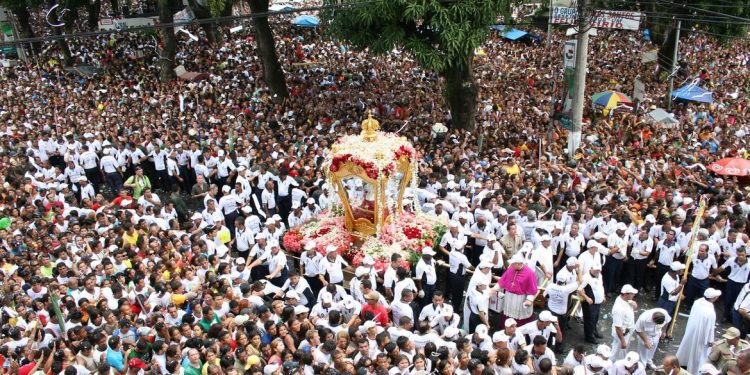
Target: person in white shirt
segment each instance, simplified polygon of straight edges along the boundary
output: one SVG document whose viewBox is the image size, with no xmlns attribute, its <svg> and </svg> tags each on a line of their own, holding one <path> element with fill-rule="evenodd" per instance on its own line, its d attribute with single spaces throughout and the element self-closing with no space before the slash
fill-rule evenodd
<svg viewBox="0 0 750 375">
<path fill-rule="evenodd" d="M 692 255 L 691 270 L 685 289 L 685 294 L 684 301 L 689 307 L 696 298 L 702 296 L 704 291 L 710 287 L 709 278 L 711 270 L 717 268 L 716 257 L 709 255 L 709 246 L 706 244 L 700 244 L 697 251 Z"/>
<path fill-rule="evenodd" d="M 302 210 L 299 202 L 292 202 L 291 206 L 292 212 L 288 214 L 287 222 L 290 228 L 292 228 L 300 225 L 307 221 L 309 218 L 304 214 Z"/>
<path fill-rule="evenodd" d="M 79 158 L 79 160 L 85 172 L 86 177 L 90 181 L 93 186 L 95 191 L 99 191 L 101 182 L 101 173 L 99 167 L 99 158 L 95 152 L 90 150 L 88 145 L 82 146 L 83 152 Z"/>
<path fill-rule="evenodd" d="M 603 286 L 603 281 L 601 275 L 601 266 L 597 264 L 593 264 L 587 273 L 583 277 L 582 282 L 578 290 L 579 296 L 582 300 L 581 308 L 582 308 L 584 324 L 584 333 L 586 342 L 598 344 L 597 338 L 604 338 L 597 332 L 597 325 L 599 318 L 601 305 L 605 299 L 605 294 Z"/>
<path fill-rule="evenodd" d="M 680 253 L 680 247 L 675 238 L 676 234 L 673 229 L 668 229 L 666 232 L 666 238 L 658 242 L 656 246 L 656 280 L 659 285 L 655 289 L 655 299 L 659 298 L 661 292 L 660 285 L 663 276 L 668 272 L 673 261 L 675 261 Z"/>
<path fill-rule="evenodd" d="M 418 296 L 420 299 L 420 306 L 426 306 L 433 298 L 434 293 L 436 289 L 437 275 L 433 256 L 437 253 L 430 247 L 425 247 L 422 251 L 422 256 L 417 263 L 415 270 L 416 281 L 419 291 Z"/>
<path fill-rule="evenodd" d="M 632 244 L 631 257 L 633 262 L 631 272 L 632 286 L 638 289 L 643 289 L 645 285 L 648 261 L 654 246 L 653 239 L 649 237 L 644 225 L 641 229 L 638 236 L 632 240 Z"/>
<path fill-rule="evenodd" d="M 156 174 L 155 185 L 161 189 L 167 191 L 169 187 L 167 185 L 169 181 L 169 177 L 167 171 L 167 166 L 166 161 L 169 154 L 166 150 L 164 145 L 160 145 L 158 149 L 154 148 L 149 154 L 149 157 L 152 157 L 154 161 L 154 165 Z"/>
<path fill-rule="evenodd" d="M 235 249 L 238 253 L 238 257 L 247 260 L 249 253 L 250 249 L 255 243 L 253 234 L 250 230 L 246 228 L 245 223 L 243 218 L 239 217 L 235 221 L 235 236 L 233 242 Z"/>
<path fill-rule="evenodd" d="M 724 317 L 725 321 L 731 321 L 731 315 L 732 307 L 743 286 L 748 282 L 748 277 L 750 273 L 750 264 L 747 258 L 746 249 L 743 245 L 735 250 L 736 256 L 731 257 L 724 262 L 722 266 L 714 270 L 711 274 L 717 275 L 722 273 L 727 270 L 729 271 L 728 277 L 724 291 L 725 306 Z"/>
<path fill-rule="evenodd" d="M 335 246 L 331 245 L 326 247 L 326 257 L 322 259 L 319 264 L 319 278 L 324 287 L 330 284 L 342 285 L 344 280 L 343 269 L 349 267 L 349 265 L 338 253 L 338 251 Z"/>
<path fill-rule="evenodd" d="M 566 280 L 559 279 L 555 282 L 548 283 L 543 294 L 548 297 L 547 302 L 548 310 L 558 319 L 560 329 L 561 337 L 555 350 L 560 353 L 564 351 L 563 343 L 565 332 L 568 328 L 568 312 L 570 301 L 570 295 L 578 289 L 579 285 L 582 279 L 579 275 L 575 281 L 568 284 Z M 568 258 L 573 260 L 576 258 Z"/>
<path fill-rule="evenodd" d="M 315 199 L 313 198 L 309 198 L 306 200 L 306 204 L 303 210 L 303 214 L 307 217 L 310 218 L 314 218 L 320 215 L 321 211 L 322 211 L 320 207 L 315 203 Z"/>
<path fill-rule="evenodd" d="M 93 201 L 96 195 L 95 189 L 93 185 L 89 183 L 87 176 L 80 176 L 78 182 L 80 186 L 80 195 L 82 201 L 86 199 Z"/>
<path fill-rule="evenodd" d="M 671 264 L 669 272 L 662 277 L 660 289 L 660 296 L 657 302 L 657 306 L 667 311 L 670 316 L 673 314 L 679 296 L 683 289 L 686 280 L 681 278 L 682 272 L 686 267 L 685 265 L 676 261 Z"/>
<path fill-rule="evenodd" d="M 278 178 L 276 179 L 278 192 L 278 200 L 279 212 L 282 217 L 288 217 L 291 210 L 292 202 L 291 188 L 299 186 L 299 183 L 292 177 L 288 175 L 288 171 L 282 167 Z"/>
<path fill-rule="evenodd" d="M 264 262 L 268 262 L 268 268 L 270 273 L 266 277 L 271 283 L 277 287 L 282 287 L 288 278 L 288 271 L 286 254 L 280 251 L 280 246 L 278 242 L 274 241 L 269 241 L 268 246 L 271 250 L 266 252 L 264 256 L 257 259 L 247 267 L 252 271 L 253 267 L 257 266 Z"/>
<path fill-rule="evenodd" d="M 301 273 L 310 286 L 314 296 L 317 295 L 324 286 L 319 277 L 321 272 L 320 265 L 323 257 L 316 251 L 316 242 L 310 241 L 304 245 L 304 251 L 300 255 L 300 261 Z"/>
<path fill-rule="evenodd" d="M 261 201 L 263 208 L 263 210 L 267 218 L 269 218 L 276 214 L 277 208 L 275 197 L 273 181 L 267 181 L 265 185 L 265 189 L 261 192 Z"/>
<path fill-rule="evenodd" d="M 606 260 L 603 269 L 603 278 L 605 285 L 605 292 L 608 294 L 616 292 L 617 285 L 621 280 L 624 261 L 627 256 L 628 238 L 626 233 L 627 227 L 625 223 L 618 223 L 614 232 L 608 236 L 606 249 L 604 249 L 606 256 Z"/>
<path fill-rule="evenodd" d="M 546 234 L 541 237 L 539 246 L 533 251 L 532 250 L 530 261 L 527 265 L 533 269 L 538 266 L 545 274 L 546 279 L 551 280 L 554 275 L 554 255 L 550 246 L 551 242 L 551 237 Z"/>
<path fill-rule="evenodd" d="M 392 316 L 394 322 L 398 322 L 402 317 L 408 317 L 412 322 L 415 316 L 411 305 L 410 305 L 414 298 L 414 291 L 410 289 L 404 289 L 401 293 L 400 299 L 393 301 L 390 305 Z"/>
<path fill-rule="evenodd" d="M 613 360 L 623 359 L 628 351 L 635 324 L 634 311 L 637 306 L 633 299 L 639 291 L 629 284 L 627 284 L 622 287 L 620 296 L 616 298 L 612 308 L 612 342 Z"/>
<path fill-rule="evenodd" d="M 114 194 L 118 193 L 122 186 L 123 182 L 121 168 L 122 167 L 117 161 L 113 155 L 116 152 L 111 148 L 105 148 L 105 156 L 101 157 L 100 165 L 102 172 L 106 178 L 107 183 Z"/>
<path fill-rule="evenodd" d="M 463 251 L 466 241 L 465 237 L 459 237 L 459 239 L 450 240 L 445 244 L 451 249 L 449 253 L 441 241 L 440 250 L 449 256 L 448 292 L 454 311 L 459 311 L 463 297 L 465 282 L 466 284 L 465 275 L 467 270 L 472 269 L 472 265 Z M 443 241 L 452 232 L 447 232 L 443 237 Z"/>
<path fill-rule="evenodd" d="M 240 215 L 238 210 L 242 207 L 242 203 L 235 194 L 231 194 L 231 187 L 225 184 L 222 188 L 222 196 L 218 202 L 218 209 L 223 215 L 224 220 L 230 232 L 231 238 L 235 238 L 235 219 Z"/>
<path fill-rule="evenodd" d="M 666 310 L 659 308 L 655 308 L 644 311 L 638 318 L 634 327 L 637 342 L 638 352 L 643 362 L 648 366 L 652 368 L 656 367 L 652 361 L 660 340 L 662 336 L 667 332 L 663 329 L 667 327 L 671 320 L 671 317 Z"/>
</svg>

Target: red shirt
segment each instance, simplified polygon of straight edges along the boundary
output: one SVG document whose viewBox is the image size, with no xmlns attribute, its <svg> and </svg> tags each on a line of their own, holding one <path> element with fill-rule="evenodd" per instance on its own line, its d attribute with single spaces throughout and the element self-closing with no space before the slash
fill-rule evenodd
<svg viewBox="0 0 750 375">
<path fill-rule="evenodd" d="M 361 316 L 364 320 L 365 314 L 368 311 L 372 312 L 375 317 L 374 321 L 380 325 L 380 326 L 385 327 L 389 324 L 388 312 L 385 307 L 379 304 L 375 307 L 373 307 L 369 304 L 367 304 L 361 308 Z"/>
</svg>

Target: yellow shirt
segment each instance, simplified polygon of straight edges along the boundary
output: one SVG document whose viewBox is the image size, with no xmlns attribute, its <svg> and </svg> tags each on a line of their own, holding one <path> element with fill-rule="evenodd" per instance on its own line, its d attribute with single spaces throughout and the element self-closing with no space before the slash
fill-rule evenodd
<svg viewBox="0 0 750 375">
<path fill-rule="evenodd" d="M 137 231 L 134 231 L 134 235 L 132 236 L 130 236 L 127 232 L 123 233 L 123 237 L 122 235 L 123 240 L 124 240 L 132 246 L 135 246 L 137 242 L 139 236 Z"/>
</svg>

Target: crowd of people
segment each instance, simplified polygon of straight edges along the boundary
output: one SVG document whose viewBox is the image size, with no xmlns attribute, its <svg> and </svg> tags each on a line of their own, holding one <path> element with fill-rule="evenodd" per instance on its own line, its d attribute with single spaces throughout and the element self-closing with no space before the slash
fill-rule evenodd
<svg viewBox="0 0 750 375">
<path fill-rule="evenodd" d="M 1 359 L 4 373 L 15 374 L 463 374 L 642 374 L 656 370 L 669 374 L 743 374 L 750 371 L 750 345 L 744 338 L 750 328 L 747 249 L 750 191 L 743 180 L 709 173 L 704 166 L 725 156 L 747 157 L 747 66 L 750 43 L 739 39 L 727 46 L 703 34 L 690 31 L 681 45 L 679 78 L 713 90 L 714 104 L 674 102 L 675 126 L 648 121 L 647 111 L 661 105 L 666 86 L 653 65 L 642 63 L 641 54 L 655 46 L 635 33 L 602 30 L 592 41 L 587 93 L 616 89 L 628 92 L 637 78 L 646 84 L 646 98 L 637 112 L 615 110 L 605 116 L 588 106 L 582 146 L 571 160 L 566 157 L 566 131 L 549 114 L 562 73 L 562 33 L 555 33 L 552 44 L 512 42 L 492 34 L 474 64 L 481 88 L 476 131 L 453 129 L 438 136 L 430 132 L 435 123 L 451 124 L 438 76 L 417 66 L 402 50 L 380 57 L 353 50 L 315 30 L 293 28 L 283 19 L 273 24 L 280 61 L 287 74 L 290 98 L 280 101 L 266 88 L 250 27 L 235 33 L 223 27 L 221 43 L 210 46 L 197 28 L 198 43 L 178 33 L 178 61 L 189 71 L 208 73 L 207 80 L 158 82 L 159 47 L 148 35 L 129 33 L 69 40 L 76 62 L 100 69 L 93 77 L 62 69 L 54 45 L 30 63 L 0 69 L 0 198 Z M 339 203 L 321 168 L 327 149 L 340 135 L 355 134 L 367 110 L 389 131 L 398 131 L 412 141 L 420 157 L 417 189 L 410 189 L 423 213 L 447 218 L 450 227 L 434 249 L 425 248 L 419 261 L 406 269 L 396 256 L 381 275 L 370 257 L 354 268 L 333 248 L 320 255 L 312 243 L 298 256 L 283 249 L 283 233 Z M 661 345 L 679 302 L 690 317 L 678 319 L 677 352 Z M 727 321 L 718 339 L 713 326 Z"/>
</svg>

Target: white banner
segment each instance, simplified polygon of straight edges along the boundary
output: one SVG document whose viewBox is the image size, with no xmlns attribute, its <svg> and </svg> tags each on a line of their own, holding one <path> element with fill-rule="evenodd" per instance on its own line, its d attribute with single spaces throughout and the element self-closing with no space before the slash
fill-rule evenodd
<svg viewBox="0 0 750 375">
<path fill-rule="evenodd" d="M 589 26 L 596 28 L 611 29 L 638 30 L 640 24 L 641 16 L 641 12 L 629 11 L 595 10 L 593 15 L 589 17 Z M 577 12 L 577 8 L 567 7 L 553 7 L 550 22 L 554 24 L 576 25 L 578 16 Z"/>
</svg>

